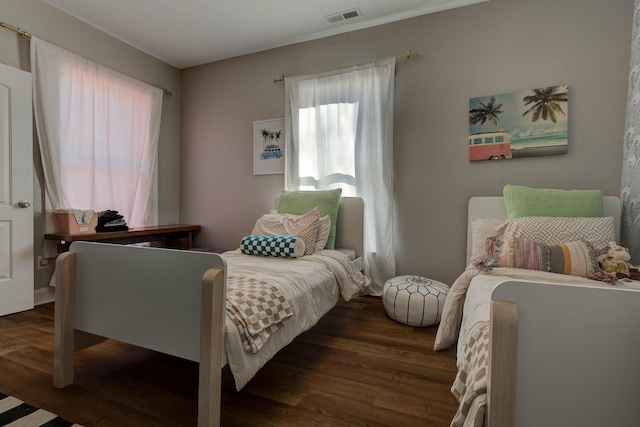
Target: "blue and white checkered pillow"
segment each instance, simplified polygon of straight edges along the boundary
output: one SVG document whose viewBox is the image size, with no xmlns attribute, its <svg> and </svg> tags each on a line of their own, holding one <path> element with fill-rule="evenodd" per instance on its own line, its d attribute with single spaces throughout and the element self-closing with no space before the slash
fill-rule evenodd
<svg viewBox="0 0 640 427">
<path fill-rule="evenodd" d="M 305 243 L 303 239 L 295 236 L 272 236 L 248 235 L 243 238 L 240 245 L 241 253 L 249 255 L 274 256 L 278 257 L 293 258 L 302 257 L 305 252 Z"/>
</svg>

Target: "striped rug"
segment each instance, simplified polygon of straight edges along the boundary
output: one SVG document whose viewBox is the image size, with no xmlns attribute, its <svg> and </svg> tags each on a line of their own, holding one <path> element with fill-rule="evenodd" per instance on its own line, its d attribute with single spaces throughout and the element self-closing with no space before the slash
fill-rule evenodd
<svg viewBox="0 0 640 427">
<path fill-rule="evenodd" d="M 14 397 L 5 395 L 0 392 L 0 426 L 15 427 L 65 427 L 69 426 L 78 427 L 82 426 L 64 420 L 52 413 L 29 405 Z"/>
</svg>

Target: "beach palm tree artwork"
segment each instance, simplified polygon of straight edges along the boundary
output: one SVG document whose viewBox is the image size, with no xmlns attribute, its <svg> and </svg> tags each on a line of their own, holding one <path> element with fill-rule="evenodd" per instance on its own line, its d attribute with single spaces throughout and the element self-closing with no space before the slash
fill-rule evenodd
<svg viewBox="0 0 640 427">
<path fill-rule="evenodd" d="M 469 118 L 470 124 L 478 124 L 481 128 L 488 121 L 492 123 L 496 126 L 498 125 L 499 117 L 503 112 L 501 103 L 496 103 L 495 97 L 491 96 L 488 103 L 485 104 L 482 100 L 479 101 L 479 105 L 476 107 L 471 109 L 469 113 Z"/>
<path fill-rule="evenodd" d="M 278 142 L 281 136 L 282 132 L 281 130 L 274 131 L 269 129 L 264 128 L 260 130 L 260 131 L 263 141 L 263 148 L 266 148 L 268 141 L 269 145 L 274 145 L 280 146 Z M 274 140 L 277 142 L 274 144 Z"/>
<path fill-rule="evenodd" d="M 273 139 L 273 132 L 268 129 L 264 128 L 260 130 L 260 133 L 262 137 L 263 143 L 263 148 L 265 148 L 267 144 L 267 142 Z"/>
<path fill-rule="evenodd" d="M 254 122 L 254 175 L 284 173 L 284 147 L 280 146 L 281 139 L 284 135 L 284 119 L 274 119 Z"/>
<path fill-rule="evenodd" d="M 558 114 L 566 115 L 562 108 L 563 104 L 568 102 L 568 91 L 566 87 L 554 86 L 532 90 L 533 94 L 525 96 L 523 100 L 524 105 L 528 105 L 532 104 L 534 105 L 523 113 L 524 116 L 531 112 L 531 121 L 535 122 L 542 118 L 542 120 L 550 120 L 555 124 L 557 121 Z"/>
<path fill-rule="evenodd" d="M 469 102 L 469 161 L 507 159 L 522 157 L 534 157 L 568 153 L 568 116 L 569 94 L 567 85 L 555 85 L 546 87 L 475 98 L 471 98 Z"/>
</svg>

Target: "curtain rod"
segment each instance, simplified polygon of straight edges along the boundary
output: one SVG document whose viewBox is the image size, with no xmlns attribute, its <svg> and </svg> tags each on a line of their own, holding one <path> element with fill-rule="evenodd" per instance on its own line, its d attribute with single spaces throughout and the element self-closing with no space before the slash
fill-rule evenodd
<svg viewBox="0 0 640 427">
<path fill-rule="evenodd" d="M 15 27 L 5 23 L 6 22 L 0 22 L 0 26 L 6 28 L 26 37 L 31 38 L 31 34 L 25 31 L 18 27 Z"/>
<path fill-rule="evenodd" d="M 0 22 L 0 27 L 2 27 L 8 29 L 17 33 L 22 36 L 29 38 L 33 37 L 32 36 L 31 34 L 18 27 L 13 26 L 8 24 L 4 22 Z M 173 96 L 173 94 L 170 90 L 162 88 L 163 92 L 163 93 L 168 96 Z"/>
<path fill-rule="evenodd" d="M 419 55 L 419 51 L 406 51 L 405 53 L 396 56 L 396 59 L 400 60 L 401 59 L 405 59 L 413 57 Z M 275 83 L 283 82 L 285 79 L 285 75 L 281 73 L 281 77 L 272 80 Z"/>
</svg>

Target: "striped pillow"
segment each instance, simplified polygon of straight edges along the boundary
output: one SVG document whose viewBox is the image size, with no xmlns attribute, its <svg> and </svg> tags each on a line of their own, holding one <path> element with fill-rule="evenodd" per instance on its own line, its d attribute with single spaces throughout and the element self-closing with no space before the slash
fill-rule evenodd
<svg viewBox="0 0 640 427">
<path fill-rule="evenodd" d="M 502 267 L 519 268 L 586 277 L 591 279 L 610 282 L 615 282 L 615 278 L 603 272 L 600 267 L 592 244 L 586 241 L 578 241 L 549 245 L 527 239 L 498 236 L 494 236 L 487 239 L 487 247 L 488 255 L 491 255 L 496 265 Z"/>
<path fill-rule="evenodd" d="M 303 240 L 305 245 L 305 255 L 310 255 L 314 253 L 320 217 L 318 208 L 314 208 L 303 215 L 285 214 L 266 214 L 257 220 L 250 235 L 273 236 L 295 236 Z"/>
</svg>

